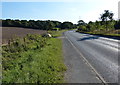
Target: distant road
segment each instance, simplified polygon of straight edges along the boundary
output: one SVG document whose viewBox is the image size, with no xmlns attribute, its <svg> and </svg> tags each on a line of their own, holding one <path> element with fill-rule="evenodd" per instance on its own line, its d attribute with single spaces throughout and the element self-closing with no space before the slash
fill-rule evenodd
<svg viewBox="0 0 120 85">
<path fill-rule="evenodd" d="M 63 47 L 65 60 L 65 64 L 68 66 L 68 70 L 65 75 L 67 76 L 65 77 L 68 82 L 71 83 L 91 83 L 98 82 L 96 83 L 102 82 L 117 83 L 118 81 L 118 52 L 119 52 L 118 48 L 119 48 L 118 44 L 118 40 L 107 38 L 97 36 L 93 35 L 79 33 L 74 31 L 68 31 L 64 33 L 63 43 Z M 91 68 L 93 71 L 90 72 Z M 87 65 L 84 64 L 87 63 Z M 94 78 L 96 77 L 97 79 Z M 98 81 L 99 80 L 101 81 Z"/>
</svg>

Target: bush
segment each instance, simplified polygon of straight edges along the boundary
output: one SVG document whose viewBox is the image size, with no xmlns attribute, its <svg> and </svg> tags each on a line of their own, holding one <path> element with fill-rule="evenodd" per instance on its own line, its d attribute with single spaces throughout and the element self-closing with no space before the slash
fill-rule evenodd
<svg viewBox="0 0 120 85">
<path fill-rule="evenodd" d="M 120 20 L 117 22 L 116 23 L 114 26 L 115 29 L 120 29 Z"/>
</svg>

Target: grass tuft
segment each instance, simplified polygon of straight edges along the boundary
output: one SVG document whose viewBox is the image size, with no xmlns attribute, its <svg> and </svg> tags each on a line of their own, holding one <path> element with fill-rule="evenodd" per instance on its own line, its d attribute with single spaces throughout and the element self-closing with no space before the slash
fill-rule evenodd
<svg viewBox="0 0 120 85">
<path fill-rule="evenodd" d="M 25 37 L 21 39 L 16 39 L 12 40 L 10 44 L 6 46 L 3 46 L 2 55 L 2 69 L 3 77 L 2 82 L 5 83 L 39 83 L 37 84 L 46 83 L 63 83 L 64 81 L 63 77 L 65 76 L 63 74 L 66 69 L 66 68 L 63 62 L 62 51 L 62 44 L 60 39 L 54 38 L 46 38 L 42 37 L 39 35 L 30 35 L 30 34 Z"/>
</svg>

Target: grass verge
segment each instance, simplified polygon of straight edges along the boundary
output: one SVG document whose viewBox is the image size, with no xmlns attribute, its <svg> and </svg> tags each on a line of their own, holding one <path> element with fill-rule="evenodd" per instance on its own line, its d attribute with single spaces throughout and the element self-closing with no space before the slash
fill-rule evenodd
<svg viewBox="0 0 120 85">
<path fill-rule="evenodd" d="M 63 30 L 59 31 L 48 31 L 54 38 L 62 36 L 62 33 L 66 31 L 69 31 L 67 30 Z"/>
<path fill-rule="evenodd" d="M 119 39 L 120 35 L 119 33 L 112 33 L 106 32 L 108 33 L 100 32 L 85 32 L 77 30 L 77 32 L 89 34 L 101 36 L 106 37 L 111 37 L 112 39 L 112 37 L 116 39 Z"/>
<path fill-rule="evenodd" d="M 62 51 L 62 44 L 60 39 L 54 38 L 44 38 L 39 35 L 29 35 L 21 39 L 16 39 L 12 41 L 13 42 L 8 44 L 10 45 L 4 46 L 2 47 L 3 51 L 2 49 L 2 74 L 3 77 L 2 82 L 5 83 L 39 83 L 37 84 L 44 83 L 62 83 L 64 82 L 63 78 L 64 76 L 63 74 L 66 69 L 65 65 L 63 64 Z"/>
</svg>

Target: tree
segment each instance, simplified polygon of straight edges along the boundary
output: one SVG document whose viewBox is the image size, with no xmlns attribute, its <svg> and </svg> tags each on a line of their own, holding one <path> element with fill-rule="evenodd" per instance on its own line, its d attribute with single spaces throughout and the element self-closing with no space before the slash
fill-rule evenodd
<svg viewBox="0 0 120 85">
<path fill-rule="evenodd" d="M 20 20 L 16 19 L 18 20 L 14 20 L 13 23 L 15 27 L 20 27 L 22 25 Z"/>
<path fill-rule="evenodd" d="M 73 23 L 71 22 L 64 22 L 61 24 L 61 28 L 64 29 L 69 29 L 73 28 Z"/>
<path fill-rule="evenodd" d="M 2 27 L 2 19 L 0 19 L 0 27 Z"/>
<path fill-rule="evenodd" d="M 61 22 L 57 21 L 50 21 L 53 22 L 56 28 L 60 28 Z"/>
<path fill-rule="evenodd" d="M 46 30 L 52 30 L 53 27 L 54 29 L 55 25 L 52 21 L 49 20 L 45 22 L 47 23 L 46 26 Z"/>
<path fill-rule="evenodd" d="M 93 24 L 92 20 L 91 22 L 90 20 L 88 24 Z"/>
<path fill-rule="evenodd" d="M 83 20 L 79 20 L 78 23 L 78 25 L 85 25 L 86 24 Z"/>
<path fill-rule="evenodd" d="M 109 18 L 112 22 L 114 14 L 113 13 L 109 13 L 108 19 Z"/>
<path fill-rule="evenodd" d="M 10 27 L 14 25 L 13 22 L 13 20 L 9 19 L 5 19 L 7 20 L 2 20 L 2 26 L 10 26 Z"/>
<path fill-rule="evenodd" d="M 112 21 L 113 19 L 114 14 L 111 12 L 108 11 L 110 10 L 104 10 L 104 13 L 100 15 L 101 17 L 99 18 L 103 21 L 101 22 L 105 22 L 106 26 L 107 29 L 108 21 L 107 23 L 108 20 Z"/>
</svg>

